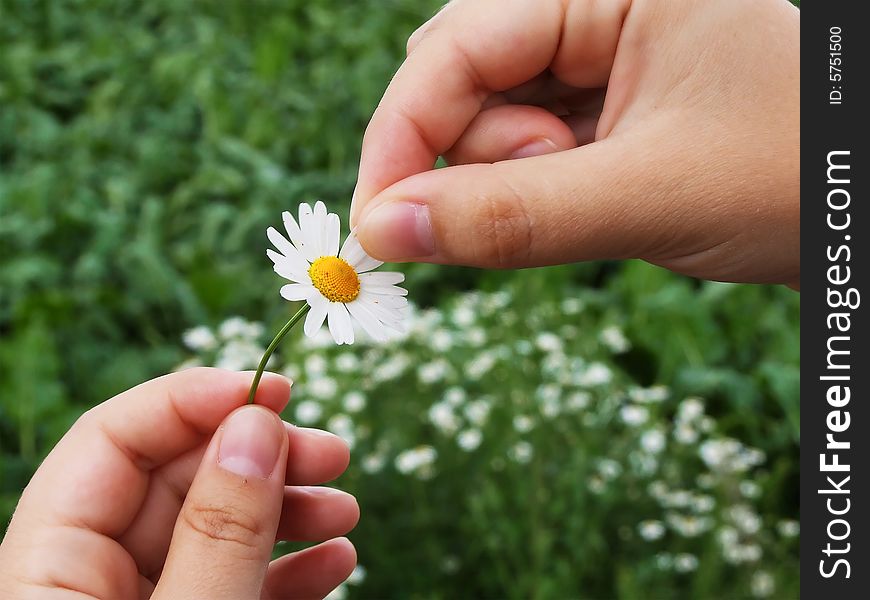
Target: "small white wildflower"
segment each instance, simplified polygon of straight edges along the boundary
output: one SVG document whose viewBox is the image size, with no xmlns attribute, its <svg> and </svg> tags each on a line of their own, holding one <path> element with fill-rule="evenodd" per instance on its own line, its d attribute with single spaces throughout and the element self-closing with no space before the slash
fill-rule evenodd
<svg viewBox="0 0 870 600">
<path fill-rule="evenodd" d="M 752 595 L 758 598 L 764 598 L 772 595 L 775 591 L 775 582 L 773 577 L 767 571 L 758 571 L 753 574 L 750 584 Z"/>
<path fill-rule="evenodd" d="M 419 366 L 417 372 L 419 380 L 425 384 L 432 384 L 442 380 L 447 376 L 451 368 L 448 362 L 443 359 L 437 359 Z"/>
<path fill-rule="evenodd" d="M 185 332 L 182 338 L 184 343 L 190 350 L 197 351 L 209 351 L 214 349 L 217 345 L 217 339 L 209 328 L 205 326 L 197 326 Z"/>
<path fill-rule="evenodd" d="M 535 340 L 535 345 L 542 351 L 550 353 L 558 353 L 562 351 L 563 347 L 562 339 L 554 333 L 545 331 L 538 334 Z"/>
<path fill-rule="evenodd" d="M 528 442 L 523 440 L 516 443 L 509 451 L 510 458 L 516 462 L 522 464 L 528 463 L 531 459 L 533 455 L 533 446 Z"/>
<path fill-rule="evenodd" d="M 587 481 L 587 486 L 590 491 L 594 494 L 598 495 L 604 492 L 606 488 L 606 484 L 604 480 L 600 477 L 596 475 L 590 476 Z"/>
<path fill-rule="evenodd" d="M 649 419 L 649 412 L 645 407 L 629 404 L 621 408 L 620 415 L 621 420 L 627 425 L 634 427 L 642 425 Z"/>
<path fill-rule="evenodd" d="M 316 423 L 322 416 L 322 408 L 320 404 L 314 401 L 308 400 L 298 403 L 295 409 L 295 417 L 298 424 L 309 425 Z"/>
<path fill-rule="evenodd" d="M 526 433 L 530 431 L 534 426 L 534 420 L 530 417 L 526 415 L 518 415 L 513 418 L 513 426 L 516 431 L 520 433 Z"/>
<path fill-rule="evenodd" d="M 352 373 L 359 369 L 359 359 L 355 354 L 348 352 L 342 352 L 335 360 L 336 369 L 340 372 L 345 373 Z"/>
<path fill-rule="evenodd" d="M 630 349 L 630 343 L 620 328 L 613 326 L 609 326 L 602 330 L 599 336 L 600 341 L 614 353 L 618 354 L 623 353 Z"/>
<path fill-rule="evenodd" d="M 293 381 L 294 381 L 300 378 L 302 374 L 302 371 L 298 365 L 294 364 L 289 364 L 284 366 L 281 370 L 281 374 L 286 377 Z"/>
<path fill-rule="evenodd" d="M 306 375 L 310 378 L 314 378 L 325 373 L 327 369 L 327 362 L 325 358 L 318 354 L 313 354 L 308 356 L 304 363 Z"/>
<path fill-rule="evenodd" d="M 777 530 L 782 537 L 789 538 L 793 538 L 798 536 L 800 532 L 800 525 L 798 521 L 792 520 L 781 520 L 777 525 Z"/>
<path fill-rule="evenodd" d="M 664 552 L 655 555 L 654 559 L 656 566 L 659 570 L 670 570 L 673 566 L 673 557 L 671 554 Z"/>
<path fill-rule="evenodd" d="M 380 364 L 372 373 L 372 378 L 377 382 L 384 382 L 396 379 L 404 373 L 406 369 L 410 366 L 411 362 L 407 355 L 400 353 L 396 353 L 388 360 Z"/>
<path fill-rule="evenodd" d="M 430 406 L 428 413 L 429 421 L 442 433 L 447 434 L 451 434 L 459 428 L 459 421 L 452 406 L 443 402 L 439 402 Z"/>
<path fill-rule="evenodd" d="M 343 399 L 343 408 L 350 413 L 357 413 L 364 409 L 366 405 L 366 398 L 364 394 L 358 391 L 351 391 L 346 394 Z"/>
<path fill-rule="evenodd" d="M 583 310 L 584 306 L 582 301 L 576 298 L 567 298 L 562 301 L 561 308 L 562 312 L 567 315 L 573 315 L 577 314 Z"/>
<path fill-rule="evenodd" d="M 684 537 L 696 537 L 712 528 L 714 522 L 709 517 L 689 515 L 683 515 L 676 513 L 669 513 L 666 517 L 666 521 L 673 531 Z"/>
<path fill-rule="evenodd" d="M 467 364 L 465 371 L 469 378 L 476 380 L 479 379 L 485 374 L 492 369 L 496 362 L 496 357 L 494 353 L 487 351 L 483 351 L 474 358 L 471 362 Z"/>
<path fill-rule="evenodd" d="M 579 381 L 579 385 L 586 386 L 596 386 L 608 384 L 612 379 L 612 371 L 604 364 L 599 362 L 595 362 L 590 364 L 580 376 Z"/>
<path fill-rule="evenodd" d="M 442 401 L 455 408 L 465 402 L 467 396 L 465 390 L 459 387 L 451 387 L 446 390 Z"/>
<path fill-rule="evenodd" d="M 606 480 L 612 480 L 618 477 L 622 472 L 622 466 L 615 460 L 607 458 L 602 458 L 595 463 L 599 474 Z"/>
<path fill-rule="evenodd" d="M 446 574 L 452 574 L 456 573 L 459 569 L 460 565 L 459 559 L 453 555 L 445 556 L 440 565 L 442 571 Z"/>
<path fill-rule="evenodd" d="M 698 441 L 699 437 L 698 431 L 693 427 L 684 423 L 678 423 L 673 432 L 673 436 L 676 441 L 681 444 L 688 445 L 693 444 Z"/>
<path fill-rule="evenodd" d="M 219 351 L 215 363 L 216 367 L 224 369 L 237 371 L 256 368 L 261 359 L 265 349 L 255 343 L 248 340 L 239 339 L 235 339 L 226 343 Z"/>
<path fill-rule="evenodd" d="M 651 429 L 644 432 L 640 437 L 640 445 L 643 450 L 651 454 L 658 454 L 665 448 L 666 440 L 664 433 L 659 429 Z"/>
<path fill-rule="evenodd" d="M 464 413 L 469 422 L 478 427 L 482 427 L 486 423 L 491 407 L 490 401 L 486 399 L 478 399 L 466 405 L 464 409 Z"/>
<path fill-rule="evenodd" d="M 694 397 L 690 397 L 682 401 L 678 407 L 677 418 L 679 421 L 690 422 L 700 418 L 704 413 L 704 405 L 701 399 Z"/>
<path fill-rule="evenodd" d="M 338 389 L 338 385 L 336 381 L 329 377 L 319 377 L 311 380 L 305 387 L 306 391 L 314 397 L 323 400 L 327 400 L 334 397 Z"/>
<path fill-rule="evenodd" d="M 588 406 L 592 396 L 587 392 L 583 391 L 579 391 L 571 394 L 566 398 L 565 406 L 570 409 L 577 411 L 585 409 Z"/>
<path fill-rule="evenodd" d="M 218 329 L 218 335 L 224 340 L 232 340 L 236 339 L 255 340 L 261 336 L 263 332 L 263 324 L 249 322 L 241 317 L 235 316 L 227 319 L 221 323 Z"/>
<path fill-rule="evenodd" d="M 712 511 L 715 507 L 715 500 L 712 496 L 704 495 L 695 495 L 692 499 L 690 506 L 692 510 L 698 513 L 706 513 Z"/>
<path fill-rule="evenodd" d="M 667 399 L 670 393 L 669 387 L 663 385 L 658 385 L 647 388 L 637 387 L 631 388 L 628 393 L 631 400 L 638 403 L 645 404 L 659 403 Z"/>
<path fill-rule="evenodd" d="M 696 570 L 698 566 L 698 560 L 696 556 L 688 553 L 683 553 L 675 555 L 674 559 L 674 569 L 680 573 L 688 573 Z"/>
<path fill-rule="evenodd" d="M 516 353 L 522 356 L 528 356 L 532 351 L 534 347 L 532 343 L 527 340 L 517 340 L 514 344 L 514 349 Z"/>
<path fill-rule="evenodd" d="M 425 475 L 428 470 L 437 458 L 437 452 L 433 447 L 424 445 L 403 451 L 395 458 L 395 467 L 401 473 L 406 475 L 415 473 L 420 474 L 421 472 Z"/>
<path fill-rule="evenodd" d="M 733 524 L 742 532 L 749 535 L 757 533 L 761 527 L 761 518 L 753 511 L 751 507 L 745 504 L 737 504 L 728 509 L 727 514 Z"/>
<path fill-rule="evenodd" d="M 470 452 L 476 449 L 480 444 L 482 440 L 482 432 L 478 429 L 468 429 L 459 433 L 457 437 L 457 443 L 461 449 L 467 452 Z"/>
<path fill-rule="evenodd" d="M 443 353 L 448 351 L 454 346 L 454 335 L 445 329 L 439 329 L 431 333 L 430 342 L 431 346 L 436 352 Z"/>
<path fill-rule="evenodd" d="M 356 439 L 355 429 L 353 421 L 348 415 L 338 414 L 330 418 L 327 423 L 326 429 L 332 433 L 342 438 L 352 450 L 354 446 Z"/>
<path fill-rule="evenodd" d="M 368 474 L 374 474 L 380 472 L 383 468 L 387 459 L 384 454 L 380 452 L 376 452 L 365 456 L 362 461 L 362 470 Z"/>
<path fill-rule="evenodd" d="M 665 527 L 659 520 L 645 520 L 638 524 L 638 532 L 643 539 L 647 541 L 654 541 L 660 539 L 665 534 Z"/>
<path fill-rule="evenodd" d="M 471 326 L 476 321 L 476 316 L 473 309 L 466 305 L 459 305 L 451 312 L 452 319 L 455 324 L 463 328 Z"/>
<path fill-rule="evenodd" d="M 761 493 L 761 489 L 759 485 L 755 482 L 750 480 L 742 480 L 739 485 L 739 490 L 742 496 L 746 498 L 751 499 L 758 498 Z"/>
<path fill-rule="evenodd" d="M 484 329 L 480 327 L 475 327 L 468 329 L 465 335 L 465 340 L 470 347 L 478 347 L 482 346 L 486 343 L 487 339 L 486 333 Z"/>
</svg>

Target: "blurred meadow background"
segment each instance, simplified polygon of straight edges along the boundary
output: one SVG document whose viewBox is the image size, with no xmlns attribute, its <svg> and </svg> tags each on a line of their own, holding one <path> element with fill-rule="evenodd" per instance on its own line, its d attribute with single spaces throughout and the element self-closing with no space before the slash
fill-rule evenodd
<svg viewBox="0 0 870 600">
<path fill-rule="evenodd" d="M 294 331 L 272 367 L 297 380 L 286 420 L 339 433 L 353 446 L 351 468 L 336 484 L 358 496 L 364 514 L 352 537 L 362 565 L 334 597 L 377 598 L 791 598 L 798 597 L 799 295 L 786 289 L 697 282 L 636 261 L 504 272 L 421 265 L 403 266 L 415 311 L 407 334 L 387 344 L 341 347 Z M 437 0 L 360 1 L 0 0 L 0 517 L 6 522 L 24 485 L 47 452 L 85 409 L 146 379 L 194 363 L 251 369 L 275 330 L 296 310 L 278 296 L 280 281 L 265 256 L 265 229 L 303 201 L 324 200 L 345 222 L 365 124 L 404 53 L 405 38 L 441 4 Z"/>
</svg>

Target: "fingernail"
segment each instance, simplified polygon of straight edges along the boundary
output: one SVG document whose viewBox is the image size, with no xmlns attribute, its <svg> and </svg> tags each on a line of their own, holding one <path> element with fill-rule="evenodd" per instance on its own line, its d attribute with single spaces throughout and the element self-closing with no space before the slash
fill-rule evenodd
<svg viewBox="0 0 870 600">
<path fill-rule="evenodd" d="M 385 203 L 371 211 L 364 219 L 359 227 L 366 230 L 365 235 L 375 253 L 379 258 L 391 260 L 421 258 L 432 256 L 436 252 L 429 209 L 425 204 L 401 201 Z"/>
<path fill-rule="evenodd" d="M 349 220 L 351 228 L 353 228 L 356 219 L 355 210 L 357 187 L 355 186 L 353 191 L 351 200 L 349 216 Z"/>
<path fill-rule="evenodd" d="M 554 142 L 547 138 L 538 138 L 514 151 L 509 157 L 509 159 L 517 159 L 543 155 L 558 151 L 558 148 Z"/>
<path fill-rule="evenodd" d="M 283 430 L 279 432 L 275 426 L 276 420 L 265 408 L 250 406 L 241 409 L 234 413 L 224 425 L 218 455 L 218 464 L 224 469 L 244 477 L 268 478 L 275 468 L 284 435 Z"/>
</svg>

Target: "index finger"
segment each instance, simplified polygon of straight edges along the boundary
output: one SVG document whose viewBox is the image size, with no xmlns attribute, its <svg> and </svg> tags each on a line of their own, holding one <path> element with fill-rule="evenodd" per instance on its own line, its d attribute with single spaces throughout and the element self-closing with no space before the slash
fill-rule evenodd
<svg viewBox="0 0 870 600">
<path fill-rule="evenodd" d="M 533 79 L 548 69 L 564 84 L 582 88 L 598 88 L 607 85 L 623 27 L 631 0 L 596 1 L 591 0 L 455 0 L 423 32 L 412 37 L 413 48 L 388 87 L 367 128 L 362 145 L 359 174 L 351 216 L 351 224 L 356 224 L 369 200 L 396 182 L 431 169 L 437 158 L 453 146 L 481 110 L 491 94 L 512 89 Z"/>
<path fill-rule="evenodd" d="M 458 2 L 439 16 L 439 22 L 430 27 L 417 43 L 389 85 L 368 126 L 363 140 L 358 181 L 350 220 L 355 223 L 367 201 L 397 181 L 432 168 L 437 158 L 455 143 L 492 93 L 512 88 L 530 79 L 547 68 L 558 49 L 562 20 L 561 1 L 531 2 L 519 0 L 481 0 L 473 2 Z"/>
<path fill-rule="evenodd" d="M 246 402 L 253 373 L 235 372 L 206 368 L 198 368 L 175 373 L 146 382 L 111 399 L 85 413 L 48 456 L 24 492 L 18 513 L 38 513 L 43 520 L 89 529 L 113 537 L 119 535 L 130 523 L 144 500 L 151 470 L 191 450 L 212 434 L 227 415 Z M 257 394 L 257 403 L 279 412 L 289 400 L 290 384 L 285 378 L 271 374 L 262 379 Z"/>
</svg>

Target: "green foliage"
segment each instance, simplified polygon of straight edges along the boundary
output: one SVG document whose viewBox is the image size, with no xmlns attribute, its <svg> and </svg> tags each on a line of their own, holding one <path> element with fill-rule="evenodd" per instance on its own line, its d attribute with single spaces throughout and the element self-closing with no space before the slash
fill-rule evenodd
<svg viewBox="0 0 870 600">
<path fill-rule="evenodd" d="M 264 230 L 298 202 L 320 199 L 345 216 L 364 125 L 403 55 L 405 39 L 441 2 L 303 2 L 295 0 L 150 1 L 114 0 L 0 0 L 0 310 L 0 518 L 6 519 L 39 461 L 85 409 L 131 386 L 171 369 L 189 356 L 180 341 L 183 331 L 239 314 L 275 330 L 290 314 L 264 252 Z M 358 439 L 354 466 L 340 483 L 360 495 L 365 517 L 353 537 L 369 573 L 359 593 L 367 597 L 537 596 L 644 597 L 652 585 L 664 595 L 743 597 L 751 591 L 750 566 L 727 563 L 711 534 L 687 540 L 673 534 L 648 547 L 636 540 L 639 522 L 664 517 L 643 476 L 633 475 L 599 494 L 589 490 L 598 459 L 611 458 L 628 474 L 634 431 L 613 419 L 631 391 L 666 383 L 669 397 L 651 409 L 650 422 L 673 434 L 675 410 L 687 395 L 702 395 L 716 434 L 764 451 L 766 462 L 745 476 L 762 488 L 753 506 L 765 523 L 757 541 L 781 593 L 793 592 L 797 581 L 797 541 L 777 536 L 776 523 L 796 516 L 799 401 L 798 295 L 783 289 L 696 283 L 642 263 L 604 263 L 506 273 L 423 265 L 408 266 L 408 287 L 419 306 L 440 308 L 441 328 L 459 335 L 451 321 L 463 290 L 479 289 L 508 295 L 503 316 L 493 313 L 479 322 L 487 342 L 442 357 L 454 372 L 440 381 L 421 380 L 416 368 L 439 360 L 437 352 L 413 335 L 400 352 L 410 361 L 399 376 L 378 381 L 366 376 L 400 348 L 358 351 L 364 373 L 331 374 L 337 387 L 327 399 L 311 396 L 316 378 L 298 366 L 300 401 L 318 400 L 324 425 L 344 410 L 338 400 L 353 389 L 367 394 L 367 407 L 352 419 Z M 554 374 L 538 369 L 545 356 L 539 348 L 512 368 L 502 365 L 474 380 L 462 368 L 488 349 L 526 347 L 543 328 L 554 331 L 566 346 L 565 356 L 604 364 L 615 376 L 607 389 L 592 389 L 589 410 L 563 411 L 522 437 L 512 423 L 517 414 L 542 410 L 535 399 Z M 479 450 L 466 452 L 432 423 L 427 414 L 455 386 L 471 401 L 488 396 L 493 407 Z M 696 449 L 683 448 L 662 458 L 671 485 L 694 489 L 693 477 L 703 473 Z M 431 445 L 439 455 L 431 479 L 396 471 L 398 454 L 421 444 Z M 655 563 L 659 554 L 698 556 L 698 570 L 683 575 Z M 717 528 L 721 529 L 738 480 L 716 483 Z M 632 346 L 624 352 L 605 352 L 600 336 L 609 326 L 622 330 Z M 332 370 L 339 351 L 288 346 L 283 356 L 325 355 Z M 508 452 L 524 439 L 533 445 L 533 461 L 521 466 Z M 570 315 L 558 308 L 568 297 L 581 300 L 586 309 Z M 365 460 L 381 452 L 385 463 L 375 472 Z M 559 382 L 563 403 L 574 391 Z M 218 352 L 205 360 L 229 360 Z"/>
</svg>

